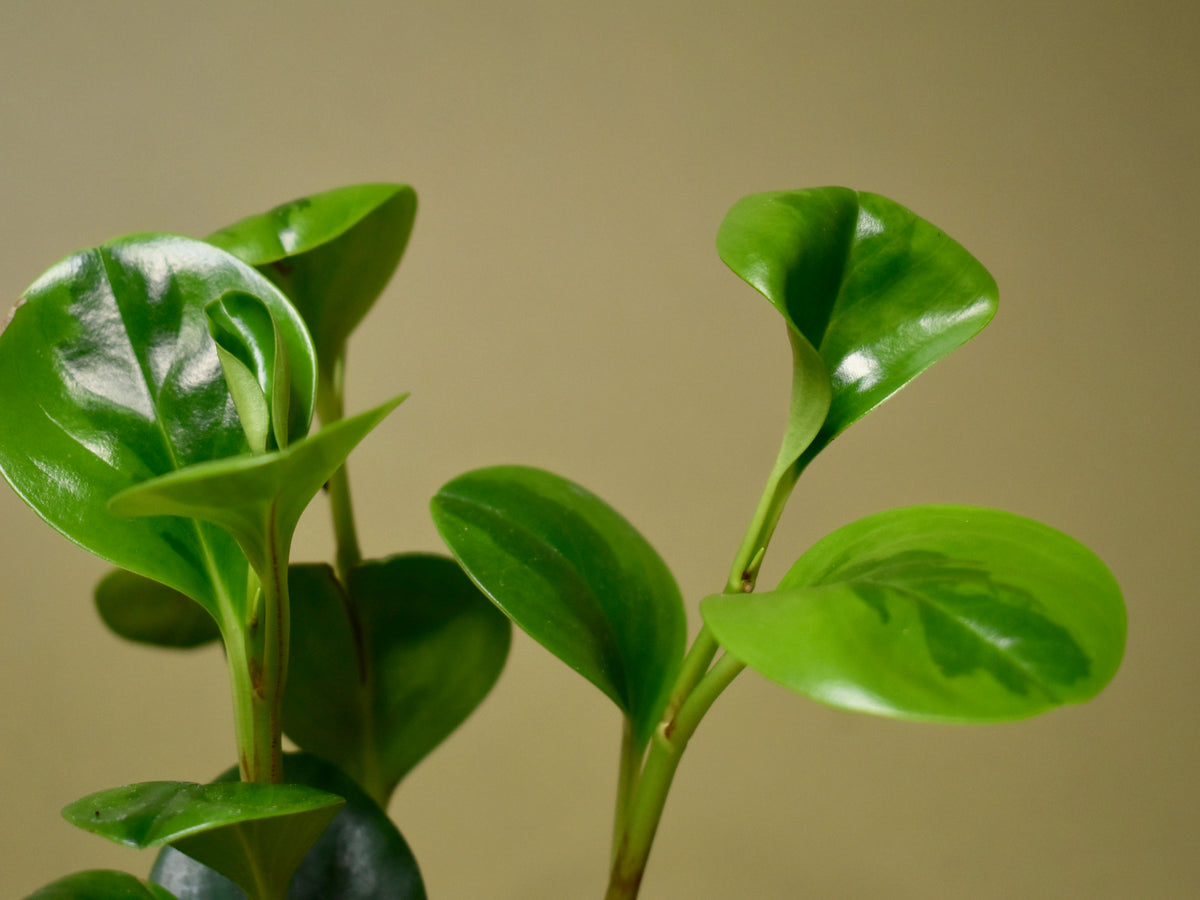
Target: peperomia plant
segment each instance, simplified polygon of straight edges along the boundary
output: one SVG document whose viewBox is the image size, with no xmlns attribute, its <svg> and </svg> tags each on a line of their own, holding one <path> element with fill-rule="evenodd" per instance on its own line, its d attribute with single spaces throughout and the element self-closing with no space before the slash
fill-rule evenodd
<svg viewBox="0 0 1200 900">
<path fill-rule="evenodd" d="M 509 650 L 510 620 L 605 693 L 624 715 L 608 900 L 636 897 L 676 768 L 701 719 L 724 689 L 747 667 L 818 701 L 848 710 L 947 722 L 1003 722 L 1089 699 L 1113 677 L 1124 649 L 1125 619 L 1120 591 L 1106 567 L 1085 546 L 1049 527 L 1007 512 L 963 506 L 913 507 L 882 512 L 836 530 L 800 555 L 773 591 L 754 591 L 764 556 L 797 478 L 834 437 L 985 326 L 997 307 L 995 281 L 969 253 L 932 225 L 880 195 L 831 188 L 752 195 L 735 204 L 717 233 L 720 257 L 782 314 L 793 353 L 792 401 L 782 445 L 723 591 L 701 600 L 702 624 L 689 649 L 686 609 L 673 575 L 648 541 L 601 499 L 561 476 L 517 465 L 480 469 L 451 480 L 432 499 L 433 520 L 454 558 L 416 553 L 364 561 L 359 550 L 345 465 L 349 453 L 404 397 L 346 418 L 343 393 L 347 341 L 396 269 L 412 228 L 416 197 L 407 186 L 361 184 L 296 201 L 199 239 L 139 234 L 76 254 L 51 269 L 24 294 L 0 338 L 0 469 L 22 498 L 62 534 L 118 566 L 97 587 L 95 600 L 104 622 L 125 638 L 174 648 L 223 641 L 234 699 L 237 766 L 212 784 L 150 782 L 103 791 L 66 807 L 67 820 L 118 842 L 161 849 L 149 881 L 109 871 L 74 874 L 32 895 L 41 898 L 423 898 L 426 894 L 410 850 L 383 810 L 403 777 L 469 715 L 495 683 Z M 332 564 L 291 564 L 290 539 L 303 510 L 325 488 L 337 537 Z M 303 752 L 282 754 L 285 732 Z"/>
</svg>

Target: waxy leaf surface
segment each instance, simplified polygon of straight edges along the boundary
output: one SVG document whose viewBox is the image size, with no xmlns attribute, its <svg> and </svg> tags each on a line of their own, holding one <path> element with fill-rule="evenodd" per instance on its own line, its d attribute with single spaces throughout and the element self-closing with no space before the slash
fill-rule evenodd
<svg viewBox="0 0 1200 900">
<path fill-rule="evenodd" d="M 283 761 L 284 776 L 289 782 L 306 785 L 343 796 L 347 802 L 300 863 L 286 894 L 290 900 L 425 900 L 426 893 L 415 858 L 399 831 L 383 811 L 349 777 L 330 764 L 307 754 L 288 754 Z M 245 900 L 245 892 L 216 871 L 168 847 L 162 850 L 150 874 L 153 881 L 171 890 L 178 900 Z M 235 781 L 238 775 L 236 767 L 224 773 L 218 781 Z"/>
<path fill-rule="evenodd" d="M 217 870 L 250 892 L 259 884 L 269 885 L 268 896 L 277 896 L 285 890 L 298 864 L 344 804 L 344 799 L 325 791 L 297 784 L 274 785 L 238 782 L 203 785 L 180 782 L 146 782 L 94 793 L 64 808 L 64 818 L 81 828 L 127 846 L 141 848 L 171 846 Z"/>
<path fill-rule="evenodd" d="M 647 742 L 661 713 L 684 650 L 686 619 L 677 583 L 657 553 L 628 522 L 603 501 L 576 484 L 548 472 L 525 467 L 503 466 L 472 471 L 444 485 L 432 502 L 433 517 L 440 534 L 469 576 L 514 623 L 607 694 L 632 721 L 635 742 Z"/>
<path fill-rule="evenodd" d="M 409 186 L 394 184 L 365 184 L 339 188 L 289 202 L 262 214 L 251 216 L 210 235 L 207 240 L 259 269 L 291 299 L 307 323 L 315 341 L 322 371 L 330 379 L 337 360 L 342 356 L 346 340 L 379 296 L 398 264 L 411 234 L 416 210 L 416 194 Z"/>
<path fill-rule="evenodd" d="M 825 421 L 800 460 L 800 469 L 842 431 L 916 376 L 981 330 L 994 314 L 997 301 L 996 283 L 982 265 L 954 240 L 907 209 L 879 195 L 834 187 L 755 194 L 742 199 L 729 211 L 717 234 L 718 253 L 733 271 L 758 290 L 779 310 L 792 330 L 803 337 L 822 357 L 832 382 L 832 397 Z"/>
<path fill-rule="evenodd" d="M 359 442 L 408 396 L 403 394 L 374 409 L 338 421 L 281 450 L 262 455 L 251 455 L 196 465 L 133 486 L 113 498 L 109 506 L 116 513 L 129 516 L 181 516 L 217 525 L 234 537 L 258 573 L 264 573 L 272 558 L 283 558 L 297 523 L 308 503 Z"/>
<path fill-rule="evenodd" d="M 208 327 L 205 305 L 231 290 L 260 297 L 297 351 L 292 367 L 316 371 L 310 340 L 296 310 L 265 278 L 239 260 L 203 242 L 165 235 L 127 237 L 71 256 L 46 272 L 25 294 L 0 338 L 0 471 L 24 500 L 59 532 L 116 565 L 154 579 L 188 595 L 217 616 L 222 595 L 245 606 L 246 565 L 234 542 L 216 528 L 196 521 L 122 518 L 109 512 L 109 498 L 135 484 L 200 463 L 237 456 L 249 451 Z"/>
<path fill-rule="evenodd" d="M 95 588 L 94 597 L 98 612 L 106 625 L 116 634 L 128 640 L 161 647 L 182 648 L 198 647 L 218 639 L 220 635 L 216 621 L 204 608 L 183 594 L 148 578 L 120 569 L 115 569 L 102 578 Z"/>
<path fill-rule="evenodd" d="M 451 558 L 415 553 L 364 563 L 351 571 L 344 589 L 330 567 L 321 565 L 294 566 L 289 572 L 292 620 L 290 669 L 283 710 L 284 732 L 300 747 L 330 761 L 348 773 L 383 807 L 400 779 L 462 723 L 492 688 L 504 665 L 510 642 L 511 624 L 476 587 Z"/>
<path fill-rule="evenodd" d="M 292 367 L 293 356 L 311 362 L 305 346 L 290 346 L 285 332 L 262 300 L 247 293 L 231 291 L 207 305 L 206 314 L 228 385 L 252 451 L 260 454 L 269 449 L 281 449 L 307 434 L 312 418 L 315 392 L 314 371 L 310 365 Z"/>
<path fill-rule="evenodd" d="M 148 884 L 126 873 L 112 870 L 92 870 L 69 875 L 27 896 L 26 900 L 177 900 L 168 891 L 156 884 Z"/>
<path fill-rule="evenodd" d="M 1122 658 L 1126 618 L 1120 590 L 1104 564 L 1082 544 L 1050 527 L 1010 513 L 969 507 L 929 506 L 892 510 L 857 521 L 822 539 L 799 559 L 773 593 L 708 597 L 702 604 L 704 619 L 720 643 L 750 667 L 792 689 L 833 706 L 898 717 L 950 721 L 998 721 L 1029 716 L 1057 706 L 1091 699 L 1114 675 Z"/>
</svg>

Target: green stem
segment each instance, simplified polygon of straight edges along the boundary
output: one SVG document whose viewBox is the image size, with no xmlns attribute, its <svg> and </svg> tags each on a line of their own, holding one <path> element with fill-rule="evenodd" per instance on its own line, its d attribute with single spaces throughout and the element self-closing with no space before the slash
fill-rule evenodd
<svg viewBox="0 0 1200 900">
<path fill-rule="evenodd" d="M 626 716 L 624 723 L 621 748 L 619 773 L 610 865 L 615 862 L 622 837 L 627 829 L 630 806 L 634 797 L 643 754 L 635 744 L 631 720 Z"/>
<path fill-rule="evenodd" d="M 275 512 L 273 507 L 267 521 L 266 558 L 260 561 L 261 570 L 255 569 L 259 590 L 250 592 L 254 599 L 249 621 L 241 621 L 230 615 L 223 629 L 232 686 L 240 769 L 243 782 L 282 783 L 282 700 L 288 665 L 290 618 L 287 572 L 288 548 L 277 532 Z"/>
<path fill-rule="evenodd" d="M 790 465 L 781 469 L 777 467 L 769 479 L 753 518 L 732 565 L 725 593 L 748 593 L 754 590 L 759 570 L 768 546 L 799 475 L 799 465 Z"/>
<path fill-rule="evenodd" d="M 269 771 L 269 762 L 264 763 L 264 753 L 269 759 L 270 735 L 270 720 L 269 711 L 259 690 L 254 672 L 261 669 L 261 661 L 246 640 L 247 635 L 240 623 L 235 623 L 233 631 L 226 631 L 225 644 L 233 698 L 235 727 L 240 772 L 242 780 L 247 782 L 268 781 L 263 772 Z"/>
<path fill-rule="evenodd" d="M 705 624 L 685 657 L 661 722 L 652 740 L 641 775 L 627 773 L 629 750 L 624 743 L 609 888 L 605 900 L 635 900 L 669 790 L 687 742 L 716 698 L 745 666 L 727 653 L 712 665 L 720 646 Z M 769 479 L 749 528 L 735 558 L 725 590 L 727 594 L 753 592 L 764 554 L 803 466 L 783 458 L 783 453 Z"/>
<path fill-rule="evenodd" d="M 660 722 L 668 722 L 675 716 L 697 683 L 707 671 L 719 648 L 718 644 L 705 623 L 700 631 L 684 659 L 673 689 Z"/>
<path fill-rule="evenodd" d="M 606 900 L 636 900 L 650 851 L 672 781 L 686 746 L 701 720 L 716 699 L 744 667 L 743 663 L 726 654 L 699 681 L 673 718 L 660 725 L 653 737 L 644 769 L 637 783 L 626 827 L 617 848 L 611 871 Z"/>
<path fill-rule="evenodd" d="M 339 574 L 344 584 L 349 571 L 363 560 L 357 534 L 347 470 L 343 463 L 331 477 L 327 485 L 329 494 L 336 544 L 336 561 Z M 327 426 L 344 418 L 344 379 L 345 357 L 344 351 L 336 357 L 330 373 L 322 371 L 319 378 L 316 398 L 317 412 L 322 424 Z"/>
</svg>

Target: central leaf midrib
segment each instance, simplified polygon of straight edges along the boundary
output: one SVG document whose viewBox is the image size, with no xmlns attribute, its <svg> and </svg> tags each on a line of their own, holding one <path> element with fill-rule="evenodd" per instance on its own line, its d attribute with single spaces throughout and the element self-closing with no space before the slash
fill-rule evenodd
<svg viewBox="0 0 1200 900">
<path fill-rule="evenodd" d="M 173 468 L 177 472 L 183 469 L 159 409 L 158 394 L 149 370 L 148 363 L 131 338 L 126 320 L 126 314 L 121 295 L 115 288 L 111 268 L 111 260 L 106 249 L 101 247 L 98 251 L 109 293 L 117 310 L 123 331 L 132 356 L 136 360 L 154 412 L 154 424 Z M 187 516 L 186 521 L 190 523 L 203 557 L 206 573 L 214 593 L 213 599 L 219 613 L 225 612 L 225 607 L 229 606 L 232 613 L 231 598 L 222 579 L 214 555 L 199 521 Z M 219 623 L 224 621 L 224 617 L 218 614 L 217 619 Z"/>
<path fill-rule="evenodd" d="M 969 621 L 955 614 L 931 597 L 905 585 L 865 576 L 839 582 L 848 586 L 855 584 L 868 584 L 893 591 L 909 599 L 916 606 L 923 605 L 932 609 L 954 624 L 956 628 L 973 636 L 981 643 L 991 648 L 1004 659 L 1021 672 L 1051 701 L 1059 702 L 1055 694 L 1039 675 L 1022 660 L 988 638 L 985 633 L 972 626 Z"/>
</svg>

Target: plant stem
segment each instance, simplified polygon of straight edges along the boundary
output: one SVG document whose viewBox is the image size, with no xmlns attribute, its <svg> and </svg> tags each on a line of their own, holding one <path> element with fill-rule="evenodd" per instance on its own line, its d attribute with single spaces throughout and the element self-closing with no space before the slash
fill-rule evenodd
<svg viewBox="0 0 1200 900">
<path fill-rule="evenodd" d="M 247 622 L 230 614 L 223 628 L 234 701 L 235 728 L 242 781 L 262 783 L 282 783 L 282 700 L 288 665 L 290 622 L 290 609 L 287 574 L 288 546 L 279 538 L 273 506 L 266 520 L 265 557 L 255 569 L 258 590 L 249 593 L 254 598 Z"/>
<path fill-rule="evenodd" d="M 639 771 L 643 756 L 635 744 L 631 720 L 626 716 L 624 723 L 621 748 L 619 772 L 610 864 L 615 862 L 621 840 L 628 826 L 628 816 L 638 781 Z"/>
<path fill-rule="evenodd" d="M 345 584 L 348 572 L 363 560 L 357 534 L 347 470 L 344 463 L 331 477 L 327 485 L 336 540 L 336 559 L 337 571 Z M 344 382 L 345 354 L 344 349 L 336 359 L 329 377 L 319 376 L 316 400 L 317 412 L 322 424 L 328 426 L 344 417 Z"/>
<path fill-rule="evenodd" d="M 606 900 L 636 900 L 650 851 L 672 781 L 688 742 L 705 714 L 716 699 L 744 667 L 743 663 L 726 654 L 697 683 L 674 717 L 659 726 L 652 740 L 645 766 L 636 786 L 626 827 L 619 843 L 612 866 Z"/>
<path fill-rule="evenodd" d="M 777 468 L 769 479 L 753 518 L 732 565 L 725 593 L 748 593 L 754 590 L 759 569 L 772 536 L 800 473 L 795 465 L 781 469 Z"/>
<path fill-rule="evenodd" d="M 610 878 L 606 900 L 633 900 L 637 897 L 644 871 L 673 778 L 689 739 L 717 697 L 743 669 L 745 664 L 726 653 L 712 665 L 720 646 L 705 623 L 685 657 L 661 721 L 653 737 L 640 776 L 626 770 L 637 764 L 630 760 L 628 721 L 623 745 Z M 752 592 L 768 545 L 803 466 L 783 457 L 783 452 L 767 482 L 753 518 L 733 562 L 725 590 L 727 594 Z"/>
</svg>

